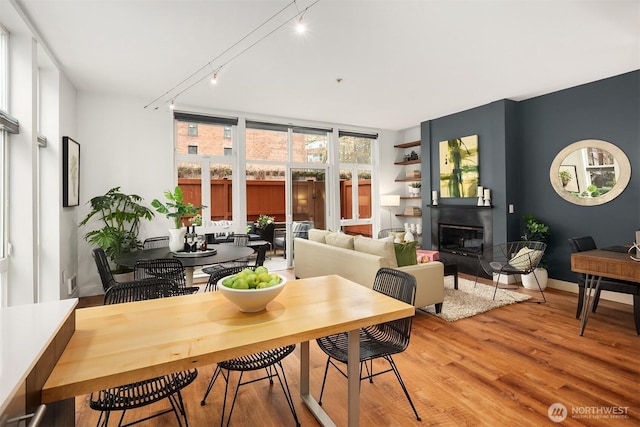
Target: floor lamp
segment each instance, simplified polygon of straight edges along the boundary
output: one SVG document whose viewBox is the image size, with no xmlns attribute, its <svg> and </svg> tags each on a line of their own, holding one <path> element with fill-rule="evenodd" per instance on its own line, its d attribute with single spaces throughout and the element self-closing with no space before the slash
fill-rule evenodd
<svg viewBox="0 0 640 427">
<path fill-rule="evenodd" d="M 392 225 L 392 216 L 391 207 L 396 207 L 400 206 L 400 195 L 382 195 L 381 198 L 381 206 L 384 207 L 389 207 L 389 215 L 390 219 L 389 224 L 389 228 L 393 228 Z"/>
</svg>

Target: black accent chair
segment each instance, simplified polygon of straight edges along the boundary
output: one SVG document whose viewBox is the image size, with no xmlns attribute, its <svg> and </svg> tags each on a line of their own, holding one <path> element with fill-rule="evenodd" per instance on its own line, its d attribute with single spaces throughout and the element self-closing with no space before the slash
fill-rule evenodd
<svg viewBox="0 0 640 427">
<path fill-rule="evenodd" d="M 296 238 L 308 239 L 308 231 L 315 226 L 313 221 L 293 221 L 291 228 L 293 237 L 292 241 Z M 282 249 L 285 253 L 285 259 L 286 257 L 286 230 L 283 230 L 283 233 L 274 237 L 274 249 Z"/>
<path fill-rule="evenodd" d="M 360 330 L 360 381 L 368 378 L 371 384 L 374 377 L 389 372 L 394 372 L 412 408 L 417 420 L 421 420 L 393 359 L 392 355 L 404 352 L 409 344 L 413 317 L 406 318 L 366 327 Z M 415 303 L 416 282 L 415 277 L 405 272 L 389 268 L 381 268 L 374 279 L 373 290 L 382 293 L 411 305 Z M 316 340 L 322 351 L 328 356 L 318 403 L 322 405 L 322 397 L 327 377 L 327 373 L 330 365 L 334 366 L 344 377 L 348 376 L 333 360 L 346 364 L 348 360 L 348 331 L 321 338 Z M 385 359 L 389 364 L 391 368 L 378 372 L 373 372 L 373 359 Z M 363 365 L 367 374 L 363 377 Z"/>
<path fill-rule="evenodd" d="M 475 282 L 477 283 L 481 267 L 491 278 L 496 273 L 495 287 L 493 299 L 495 299 L 501 276 L 529 274 L 533 272 L 538 266 L 543 256 L 546 249 L 546 244 L 542 242 L 530 241 L 515 241 L 496 245 L 492 247 L 485 247 L 482 254 L 478 255 L 479 264 Z M 537 277 L 533 274 L 542 297 L 542 301 L 531 301 L 539 304 L 546 303 L 546 298 Z"/>
<path fill-rule="evenodd" d="M 199 291 L 199 287 L 195 286 L 189 287 L 186 286 L 186 279 L 184 267 L 178 258 L 159 258 L 157 259 L 144 259 L 136 261 L 134 269 L 134 278 L 137 280 L 155 277 L 161 277 L 173 280 L 177 285 L 179 294 L 183 295 L 195 293 Z"/>
<path fill-rule="evenodd" d="M 91 393 L 89 401 L 90 408 L 101 412 L 97 425 L 105 427 L 109 425 L 109 419 L 112 411 L 122 411 L 118 426 L 122 426 L 125 413 L 129 410 L 142 407 L 166 399 L 170 402 L 171 407 L 131 423 L 126 424 L 127 427 L 170 412 L 175 413 L 179 426 L 182 426 L 181 415 L 186 427 L 189 427 L 181 391 L 195 380 L 198 373 L 197 369 L 192 369 L 115 387 Z M 176 296 L 178 286 L 171 280 L 163 278 L 150 278 L 138 281 L 113 284 L 106 292 L 104 298 L 104 305 Z"/>
<path fill-rule="evenodd" d="M 169 247 L 169 236 L 157 236 L 159 237 L 154 237 L 145 239 L 143 243 L 143 249 L 151 249 L 156 248 Z"/>
<path fill-rule="evenodd" d="M 595 314 L 599 302 L 601 290 L 603 290 L 633 295 L 634 319 L 637 333 L 640 335 L 640 286 L 636 283 L 610 278 L 603 277 L 600 281 L 600 286 L 594 297 L 592 310 Z M 580 237 L 573 237 L 568 239 L 572 252 L 575 253 L 597 249 L 597 245 L 591 236 L 584 236 Z M 583 308 L 583 304 L 586 274 L 578 273 L 578 279 L 579 293 L 576 314 L 576 318 L 579 319 Z"/>
</svg>

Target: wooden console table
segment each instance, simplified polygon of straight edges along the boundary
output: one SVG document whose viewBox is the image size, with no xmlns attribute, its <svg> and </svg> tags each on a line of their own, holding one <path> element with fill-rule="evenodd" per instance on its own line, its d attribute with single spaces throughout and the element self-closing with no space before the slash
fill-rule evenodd
<svg viewBox="0 0 640 427">
<path fill-rule="evenodd" d="M 596 294 L 599 289 L 600 283 L 600 279 L 604 277 L 618 279 L 637 283 L 640 287 L 640 262 L 631 260 L 628 254 L 598 249 L 571 254 L 571 271 L 585 274 L 585 288 L 581 320 L 580 335 L 582 336 L 588 320 L 588 316 L 591 310 L 590 300 L 591 288 Z M 640 308 L 635 306 L 640 302 L 638 297 L 634 295 L 634 315 L 636 330 L 640 335 L 640 319 L 635 314 Z"/>
</svg>

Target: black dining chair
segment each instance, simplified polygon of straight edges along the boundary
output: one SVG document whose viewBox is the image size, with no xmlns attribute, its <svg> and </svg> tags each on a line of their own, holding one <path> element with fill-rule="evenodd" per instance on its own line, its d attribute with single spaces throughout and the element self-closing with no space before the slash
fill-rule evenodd
<svg viewBox="0 0 640 427">
<path fill-rule="evenodd" d="M 239 372 L 236 388 L 227 419 L 227 426 L 229 425 L 238 394 L 240 386 L 267 379 L 273 385 L 273 376 L 278 379 L 296 424 L 296 427 L 300 425 L 282 364 L 282 360 L 294 351 L 295 345 L 286 346 L 256 353 L 249 355 L 228 360 L 218 363 L 200 405 L 205 405 L 207 398 L 219 375 L 222 374 L 225 381 L 225 387 L 220 426 L 224 425 L 226 406 L 229 389 L 230 376 L 232 371 Z M 236 266 L 214 271 L 210 276 L 205 291 L 216 291 L 218 280 L 237 273 L 248 267 Z M 244 372 L 263 370 L 266 372 L 266 376 L 242 382 Z"/>
<path fill-rule="evenodd" d="M 169 247 L 169 236 L 159 236 L 157 237 L 153 237 L 145 239 L 143 243 L 143 249 L 151 249 L 156 248 Z"/>
<path fill-rule="evenodd" d="M 183 295 L 197 293 L 200 288 L 196 286 L 186 287 L 186 279 L 184 267 L 180 260 L 175 258 L 159 258 L 157 259 L 144 259 L 136 261 L 134 269 L 134 277 L 136 280 L 154 277 L 161 277 L 171 279 L 177 284 L 179 293 Z"/>
<path fill-rule="evenodd" d="M 637 331 L 640 335 L 640 286 L 636 283 L 611 278 L 601 277 L 599 289 L 595 292 L 592 308 L 592 312 L 596 312 L 602 290 L 633 295 L 634 319 Z M 597 249 L 597 246 L 592 236 L 582 236 L 580 237 L 573 237 L 568 239 L 573 254 L 585 251 Z M 577 319 L 581 317 L 585 288 L 586 275 L 578 272 L 578 284 L 579 290 L 576 314 Z"/>
<path fill-rule="evenodd" d="M 101 280 L 102 285 L 105 292 L 111 287 L 116 284 L 121 283 L 129 283 L 127 282 L 120 282 L 116 281 L 112 273 L 106 254 L 102 248 L 97 248 L 93 250 L 93 255 Z"/>
<path fill-rule="evenodd" d="M 122 411 L 118 425 L 121 426 L 127 411 L 149 405 L 167 398 L 171 407 L 125 425 L 130 426 L 170 412 L 175 414 L 179 426 L 182 426 L 182 418 L 187 427 L 188 422 L 181 391 L 195 380 L 198 374 L 197 369 L 191 369 L 110 388 L 91 393 L 89 400 L 90 409 L 100 411 L 100 416 L 96 426 L 108 427 L 110 415 L 114 411 Z M 169 297 L 176 295 L 178 290 L 175 282 L 169 279 L 156 277 L 130 282 L 113 284 L 106 292 L 104 298 L 104 304 L 114 304 Z"/>
<path fill-rule="evenodd" d="M 394 373 L 418 421 L 421 420 L 392 356 L 405 351 L 409 344 L 413 317 L 406 318 L 370 326 L 360 329 L 360 381 L 368 379 L 371 384 L 375 376 L 390 372 Z M 389 268 L 381 268 L 374 279 L 373 290 L 402 301 L 414 306 L 416 289 L 416 281 L 414 276 L 398 270 Z M 316 341 L 322 351 L 328 356 L 318 403 L 322 405 L 322 398 L 327 378 L 327 373 L 330 365 L 334 367 L 346 378 L 347 375 L 336 362 L 347 363 L 348 359 L 348 331 L 317 339 Z M 373 363 L 377 359 L 382 359 L 388 362 L 390 367 L 384 371 L 374 372 Z M 363 377 L 363 366 L 367 372 Z"/>
</svg>

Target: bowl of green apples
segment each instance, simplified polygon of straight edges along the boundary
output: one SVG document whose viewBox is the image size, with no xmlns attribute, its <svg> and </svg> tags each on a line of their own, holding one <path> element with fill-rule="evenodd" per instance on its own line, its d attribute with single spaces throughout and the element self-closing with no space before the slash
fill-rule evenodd
<svg viewBox="0 0 640 427">
<path fill-rule="evenodd" d="M 238 307 L 239 311 L 250 313 L 258 312 L 266 309 L 266 307 L 283 289 L 286 283 L 286 278 L 278 274 L 269 272 L 267 268 L 263 266 L 259 266 L 254 269 L 247 268 L 238 273 L 223 278 L 218 281 L 217 287 L 228 300 Z"/>
</svg>

